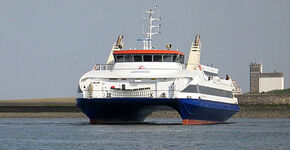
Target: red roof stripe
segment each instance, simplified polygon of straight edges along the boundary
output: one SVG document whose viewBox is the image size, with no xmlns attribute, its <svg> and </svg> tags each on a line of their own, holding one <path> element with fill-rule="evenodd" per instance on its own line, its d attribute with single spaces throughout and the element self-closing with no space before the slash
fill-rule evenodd
<svg viewBox="0 0 290 150">
<path fill-rule="evenodd" d="M 174 50 L 122 50 L 120 51 L 114 51 L 113 54 L 177 54 L 184 55 L 184 53 Z"/>
</svg>

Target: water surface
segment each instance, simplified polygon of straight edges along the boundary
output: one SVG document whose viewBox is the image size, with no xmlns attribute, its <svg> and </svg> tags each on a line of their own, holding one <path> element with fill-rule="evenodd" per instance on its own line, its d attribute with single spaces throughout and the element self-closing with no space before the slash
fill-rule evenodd
<svg viewBox="0 0 290 150">
<path fill-rule="evenodd" d="M 230 119 L 227 124 L 209 125 L 185 126 L 180 124 L 181 119 L 146 119 L 147 123 L 141 124 L 104 125 L 88 125 L 88 119 L 26 119 L 0 119 L 0 149 L 20 149 L 71 149 L 132 149 L 224 149 L 290 149 L 290 119 Z"/>
</svg>

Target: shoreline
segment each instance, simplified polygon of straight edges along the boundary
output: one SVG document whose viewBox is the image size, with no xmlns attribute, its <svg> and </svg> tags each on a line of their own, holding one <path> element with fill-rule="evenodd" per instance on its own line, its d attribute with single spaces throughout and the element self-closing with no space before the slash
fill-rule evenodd
<svg viewBox="0 0 290 150">
<path fill-rule="evenodd" d="M 80 109 L 76 107 L 76 102 L 74 98 L 47 98 L 45 99 L 37 99 L 15 100 L 0 100 L 0 118 L 87 118 L 81 111 Z M 290 118 L 290 95 L 284 95 L 280 96 L 274 95 L 240 95 L 236 97 L 240 100 L 239 101 L 240 111 L 231 118 Z M 163 110 L 151 113 L 147 118 L 180 118 L 180 115 L 174 110 Z"/>
<path fill-rule="evenodd" d="M 0 118 L 88 118 L 76 107 L 68 106 L 69 108 L 65 110 L 72 110 L 70 111 L 56 110 L 54 106 L 48 106 L 48 108 L 44 109 L 42 108 L 44 107 L 37 107 L 37 106 L 33 109 L 38 109 L 40 110 L 34 112 L 30 111 L 23 111 L 24 110 L 23 106 L 21 112 L 9 111 L 4 112 L 2 109 L 0 113 Z M 290 118 L 290 105 L 241 105 L 240 107 L 240 111 L 235 114 L 232 118 Z M 176 111 L 172 110 L 164 110 L 160 111 L 153 112 L 147 117 L 150 118 L 180 118 L 180 116 Z"/>
</svg>

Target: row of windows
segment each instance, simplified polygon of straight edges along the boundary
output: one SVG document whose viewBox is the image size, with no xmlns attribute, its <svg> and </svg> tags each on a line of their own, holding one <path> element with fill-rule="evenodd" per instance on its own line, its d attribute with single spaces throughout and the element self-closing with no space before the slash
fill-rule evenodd
<svg viewBox="0 0 290 150">
<path fill-rule="evenodd" d="M 121 55 L 114 55 L 115 59 L 115 62 L 175 62 L 184 63 L 184 57 L 183 55 L 167 54 L 152 54 L 154 55 L 146 54 L 138 54 L 132 55 L 125 54 Z"/>
<path fill-rule="evenodd" d="M 227 91 L 219 89 L 209 87 L 201 86 L 193 85 L 189 85 L 189 86 L 185 88 L 182 92 L 197 93 L 199 93 L 211 95 L 224 97 L 233 98 L 233 96 L 232 91 Z"/>
</svg>

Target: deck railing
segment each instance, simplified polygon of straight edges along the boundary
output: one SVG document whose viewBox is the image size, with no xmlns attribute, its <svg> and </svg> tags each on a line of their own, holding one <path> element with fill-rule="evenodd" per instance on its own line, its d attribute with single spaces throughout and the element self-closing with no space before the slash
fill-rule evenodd
<svg viewBox="0 0 290 150">
<path fill-rule="evenodd" d="M 142 88 L 138 89 L 119 89 L 101 90 L 88 90 L 81 92 L 83 93 L 78 93 L 79 97 L 80 95 L 84 95 L 81 97 L 88 98 L 137 98 L 135 97 L 144 98 L 173 98 L 175 95 L 176 89 L 175 91 L 171 90 L 152 90 L 149 88 Z"/>
<path fill-rule="evenodd" d="M 124 90 L 120 89 L 113 89 L 109 90 L 111 91 L 111 97 L 153 97 L 153 92 L 149 89 L 151 88 L 142 88 L 138 89 L 128 89 Z"/>
<path fill-rule="evenodd" d="M 119 68 L 115 68 L 115 70 L 136 70 L 134 69 L 139 70 L 175 70 L 178 68 L 163 68 L 145 67 L 145 69 L 143 65 L 138 66 L 140 67 L 135 68 L 129 67 L 131 68 L 124 68 L 126 67 Z M 115 64 L 96 64 L 93 68 L 93 70 L 99 71 L 108 70 L 112 70 L 114 65 Z M 182 64 L 179 64 L 183 67 L 181 68 L 185 68 L 186 65 Z"/>
<path fill-rule="evenodd" d="M 114 65 L 115 64 L 95 64 L 93 68 L 93 70 L 112 70 Z M 190 66 L 194 68 L 195 69 L 197 69 L 201 67 L 202 66 L 190 63 L 182 63 L 184 64 L 180 64 L 184 70 L 187 67 L 185 66 Z M 156 69 L 161 70 L 166 69 L 164 70 L 169 70 L 171 69 L 176 70 L 176 68 L 149 68 L 145 67 L 147 68 L 135 68 L 138 69 Z M 120 70 L 130 70 L 134 68 L 132 68 L 117 68 Z M 121 61 L 120 63 L 122 63 Z M 142 63 L 141 61 L 140 63 Z"/>
</svg>

